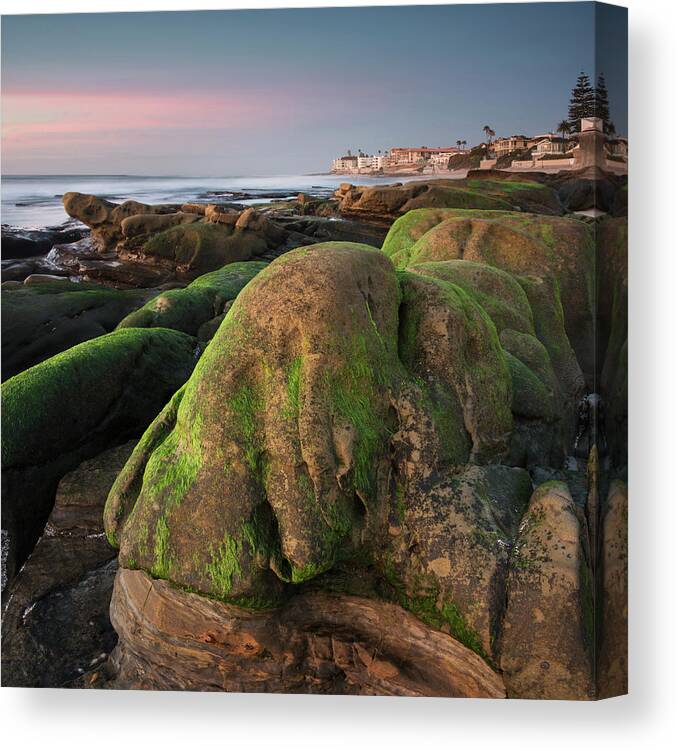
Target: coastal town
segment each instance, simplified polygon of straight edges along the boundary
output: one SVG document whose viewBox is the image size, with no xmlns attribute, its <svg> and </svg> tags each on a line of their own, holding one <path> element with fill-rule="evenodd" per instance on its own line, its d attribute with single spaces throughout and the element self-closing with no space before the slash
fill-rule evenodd
<svg viewBox="0 0 677 750">
<path fill-rule="evenodd" d="M 469 148 L 466 141 L 457 141 L 455 146 L 394 147 L 370 155 L 359 149 L 356 154 L 349 149 L 345 155 L 332 159 L 331 172 L 336 174 L 357 175 L 391 175 L 416 173 L 425 174 L 441 174 L 472 169 L 486 169 L 555 171 L 581 168 L 587 166 L 586 147 L 581 148 L 583 143 L 594 142 L 597 162 L 614 172 L 627 173 L 628 139 L 606 131 L 602 118 L 581 118 L 579 128 L 574 132 L 563 122 L 558 131 L 529 136 L 520 134 L 494 138 L 494 131 L 488 125 L 483 129 L 487 140 Z"/>
</svg>

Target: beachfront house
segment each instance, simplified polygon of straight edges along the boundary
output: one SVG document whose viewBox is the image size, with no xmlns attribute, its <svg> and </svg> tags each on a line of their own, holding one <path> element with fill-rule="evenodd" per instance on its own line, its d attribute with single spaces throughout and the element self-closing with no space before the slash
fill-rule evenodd
<svg viewBox="0 0 677 750">
<path fill-rule="evenodd" d="M 516 151 L 521 151 L 528 148 L 529 138 L 523 135 L 513 135 L 509 137 L 502 137 L 492 142 L 491 149 L 495 157 L 498 158 L 507 155 Z"/>
<path fill-rule="evenodd" d="M 390 151 L 390 163 L 394 165 L 414 165 L 423 162 L 430 162 L 434 159 L 440 163 L 444 162 L 446 164 L 451 156 L 459 152 L 458 147 L 440 147 L 436 148 L 420 147 L 393 147 Z"/>
</svg>

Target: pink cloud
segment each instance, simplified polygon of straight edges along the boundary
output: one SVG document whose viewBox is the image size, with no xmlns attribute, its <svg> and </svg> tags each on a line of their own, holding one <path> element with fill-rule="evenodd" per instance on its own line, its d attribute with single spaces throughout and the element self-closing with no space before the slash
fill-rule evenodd
<svg viewBox="0 0 677 750">
<path fill-rule="evenodd" d="M 217 129 L 224 131 L 256 127 L 259 123 L 282 117 L 291 112 L 288 102 L 278 94 L 255 95 L 249 92 L 233 91 L 183 91 L 170 94 L 139 90 L 126 92 L 112 91 L 91 92 L 87 91 L 67 91 L 4 92 L 2 100 L 3 128 L 3 147 L 10 153 L 15 149 L 22 149 L 81 138 L 88 142 L 128 132 L 154 132 L 159 134 L 163 131 Z"/>
</svg>

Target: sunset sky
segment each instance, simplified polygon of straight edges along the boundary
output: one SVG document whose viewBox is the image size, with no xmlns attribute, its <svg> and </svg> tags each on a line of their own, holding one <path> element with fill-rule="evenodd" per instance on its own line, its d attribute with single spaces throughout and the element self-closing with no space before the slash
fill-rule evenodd
<svg viewBox="0 0 677 750">
<path fill-rule="evenodd" d="M 2 17 L 2 153 L 4 174 L 126 174 L 220 176 L 286 174 L 327 170 L 331 157 L 359 147 L 369 152 L 397 145 L 453 145 L 458 138 L 477 143 L 487 123 L 500 135 L 547 132 L 566 116 L 569 93 L 579 71 L 605 70 L 610 94 L 612 115 L 619 133 L 626 133 L 627 42 L 622 23 L 625 11 L 607 11 L 594 61 L 595 14 L 592 3 L 450 6 L 218 12 L 10 16 Z"/>
</svg>

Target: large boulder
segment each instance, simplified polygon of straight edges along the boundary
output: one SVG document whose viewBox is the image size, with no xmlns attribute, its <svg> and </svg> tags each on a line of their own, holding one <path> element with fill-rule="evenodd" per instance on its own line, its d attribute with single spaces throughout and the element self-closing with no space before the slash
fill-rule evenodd
<svg viewBox="0 0 677 750">
<path fill-rule="evenodd" d="M 6 379 L 56 354 L 77 344 L 112 331 L 122 318 L 142 305 L 158 292 L 150 290 L 117 290 L 91 284 L 73 283 L 66 279 L 58 281 L 35 283 L 2 290 L 2 378 Z"/>
<path fill-rule="evenodd" d="M 495 318 L 532 331 L 522 287 L 500 271 L 460 272 L 458 284 L 440 275 L 397 271 L 384 253 L 363 245 L 328 243 L 290 251 L 257 274 L 236 298 L 190 378 L 146 431 L 111 489 L 103 515 L 108 540 L 121 551 L 112 612 L 120 639 L 112 663 L 118 675 L 112 686 L 201 689 L 284 689 L 322 692 L 328 689 L 354 693 L 461 694 L 450 673 L 466 674 L 473 651 L 489 667 L 506 669 L 511 694 L 558 697 L 580 677 L 579 688 L 586 696 L 589 685 L 580 659 L 587 659 L 586 566 L 575 509 L 564 485 L 539 490 L 522 517 L 533 488 L 528 471 L 508 465 L 516 419 L 548 422 L 555 376 L 546 349 L 532 333 L 503 327 L 507 351 L 480 295 L 496 293 Z M 396 638 L 384 645 L 380 656 L 365 658 L 373 641 L 372 625 L 381 618 L 383 634 L 397 616 L 402 622 Z M 442 656 L 438 679 L 427 688 L 429 644 Z M 531 613 L 541 607 L 548 625 L 539 630 Z M 521 302 L 521 315 L 509 317 L 510 297 Z M 331 638 L 333 652 L 309 633 Z M 549 554 L 531 554 L 541 542 Z"/>
<path fill-rule="evenodd" d="M 549 482 L 537 488 L 531 499 L 512 552 L 511 569 L 508 577 L 506 606 L 502 626 L 499 663 L 509 696 L 526 698 L 584 700 L 595 696 L 592 661 L 594 650 L 594 615 L 591 577 L 582 542 L 580 525 L 573 501 L 565 482 Z"/>
<path fill-rule="evenodd" d="M 45 529 L 35 548 L 8 589 L 2 621 L 2 680 L 4 686 L 65 687 L 107 657 L 117 640 L 108 613 L 115 572 L 115 550 L 108 544 L 102 529 L 102 510 L 111 485 L 130 454 L 135 443 L 131 442 L 111 449 L 83 463 L 59 482 L 54 505 Z"/>
<path fill-rule="evenodd" d="M 173 289 L 162 293 L 140 308 L 126 316 L 119 324 L 118 328 L 137 328 L 160 327 L 175 329 L 193 335 L 197 335 L 202 325 L 222 315 L 226 306 L 234 300 L 244 286 L 258 273 L 266 267 L 266 263 L 257 261 L 229 264 L 218 270 L 199 277 L 183 289 Z"/>
<path fill-rule="evenodd" d="M 274 602 L 286 582 L 300 582 L 330 568 L 341 548 L 354 546 L 354 532 L 364 521 L 365 510 L 376 495 L 379 463 L 387 462 L 385 433 L 390 405 L 387 386 L 397 368 L 397 282 L 393 267 L 381 252 L 362 245 L 332 244 L 290 252 L 266 268 L 242 291 L 199 363 L 193 378 L 147 431 L 113 489 L 106 507 L 106 529 L 112 542 L 119 544 L 121 565 L 141 569 L 202 593 L 233 601 Z"/>
<path fill-rule="evenodd" d="M 50 358 L 7 380 L 2 386 L 2 476 L 3 482 L 2 527 L 8 534 L 7 572 L 10 579 L 31 551 L 53 506 L 56 486 L 60 478 L 84 460 L 140 434 L 176 390 L 186 381 L 194 366 L 194 339 L 182 333 L 164 329 L 128 329 L 107 334 L 80 344 Z"/>
</svg>

